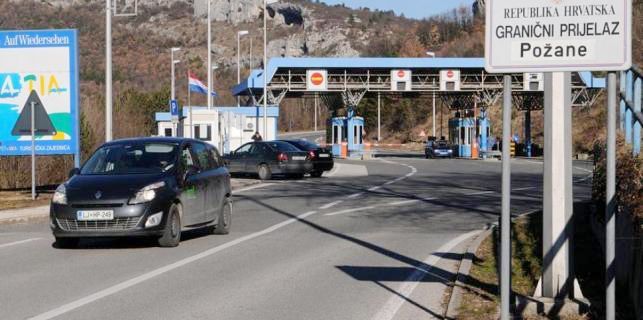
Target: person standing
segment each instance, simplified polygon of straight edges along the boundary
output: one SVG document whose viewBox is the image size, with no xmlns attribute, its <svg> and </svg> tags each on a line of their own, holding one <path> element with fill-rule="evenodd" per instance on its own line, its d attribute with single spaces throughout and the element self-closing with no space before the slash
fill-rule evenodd
<svg viewBox="0 0 643 320">
<path fill-rule="evenodd" d="M 261 141 L 263 140 L 261 135 L 257 130 L 251 138 L 253 141 L 258 142 L 256 141 Z"/>
</svg>

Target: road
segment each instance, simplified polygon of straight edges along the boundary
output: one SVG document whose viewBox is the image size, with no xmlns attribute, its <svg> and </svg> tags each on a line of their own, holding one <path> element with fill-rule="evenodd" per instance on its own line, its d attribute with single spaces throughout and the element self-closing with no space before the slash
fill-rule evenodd
<svg viewBox="0 0 643 320">
<path fill-rule="evenodd" d="M 0 226 L 0 307 L 3 319 L 370 319 L 440 319 L 444 313 L 444 290 L 453 278 L 462 251 L 471 235 L 497 220 L 500 209 L 500 161 L 439 160 L 384 158 L 371 161 L 342 161 L 330 177 L 297 181 L 278 180 L 235 192 L 232 232 L 225 236 L 206 235 L 201 232 L 188 233 L 178 248 L 156 248 L 150 240 L 101 240 L 83 241 L 78 249 L 59 250 L 52 247 L 53 240 L 46 222 Z M 541 205 L 542 163 L 517 160 L 513 164 L 513 214 L 519 214 Z M 586 164 L 576 163 L 576 198 L 587 198 L 591 191 Z"/>
<path fill-rule="evenodd" d="M 308 131 L 306 132 L 299 132 L 281 133 L 278 135 L 279 139 L 304 139 L 309 141 L 319 143 L 324 141 L 322 141 L 326 135 L 326 131 Z"/>
</svg>

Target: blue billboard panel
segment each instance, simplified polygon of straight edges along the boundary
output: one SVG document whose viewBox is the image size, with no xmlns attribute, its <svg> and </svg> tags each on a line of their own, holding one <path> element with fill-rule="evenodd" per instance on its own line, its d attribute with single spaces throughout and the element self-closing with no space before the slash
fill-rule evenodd
<svg viewBox="0 0 643 320">
<path fill-rule="evenodd" d="M 15 128 L 21 114 L 28 111 L 23 109 L 33 91 L 39 97 L 41 104 L 54 127 L 53 135 L 44 134 L 40 135 L 36 134 L 36 154 L 41 155 L 79 154 L 79 92 L 77 30 L 20 30 L 16 31 L 0 31 L 0 156 L 31 155 L 31 134 L 23 130 L 16 134 Z"/>
</svg>

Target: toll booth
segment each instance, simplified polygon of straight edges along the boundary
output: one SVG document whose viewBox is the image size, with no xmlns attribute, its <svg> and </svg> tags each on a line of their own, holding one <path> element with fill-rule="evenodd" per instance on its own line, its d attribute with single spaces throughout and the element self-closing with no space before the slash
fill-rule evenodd
<svg viewBox="0 0 643 320">
<path fill-rule="evenodd" d="M 449 122 L 450 143 L 454 148 L 454 152 L 457 157 L 471 158 L 473 154 L 472 149 L 476 143 L 480 154 L 485 154 L 488 150 L 489 147 L 488 142 L 490 134 L 490 123 L 488 118 L 483 114 L 475 119 L 473 116 L 473 112 L 469 110 L 462 113 L 457 111 L 455 117 L 450 119 Z"/>
<path fill-rule="evenodd" d="M 352 116 L 354 117 L 339 117 L 331 118 L 330 123 L 330 139 L 328 139 L 332 145 L 332 151 L 335 156 L 341 157 L 345 157 L 352 153 L 361 153 L 364 149 L 363 137 L 364 125 L 364 119 L 361 117 Z M 342 144 L 346 144 L 346 150 L 342 153 Z"/>
</svg>

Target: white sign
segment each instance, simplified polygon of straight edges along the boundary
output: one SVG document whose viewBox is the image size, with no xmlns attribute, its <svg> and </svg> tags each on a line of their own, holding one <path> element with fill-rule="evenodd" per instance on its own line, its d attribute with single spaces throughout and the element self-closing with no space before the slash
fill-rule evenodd
<svg viewBox="0 0 643 320">
<path fill-rule="evenodd" d="M 629 69 L 631 65 L 632 7 L 631 0 L 543 0 L 539 1 L 527 0 L 493 0 L 486 3 L 486 44 L 485 49 L 486 71 L 494 73 L 578 71 L 616 71 Z"/>
<path fill-rule="evenodd" d="M 327 70 L 307 70 L 307 91 L 327 91 L 328 87 Z"/>
<path fill-rule="evenodd" d="M 524 73 L 523 76 L 523 91 L 544 91 L 544 74 L 542 73 Z"/>
<path fill-rule="evenodd" d="M 440 91 L 460 91 L 461 87 L 460 82 L 460 70 L 440 70 Z"/>
<path fill-rule="evenodd" d="M 412 91 L 412 70 L 391 70 L 391 91 Z"/>
</svg>

